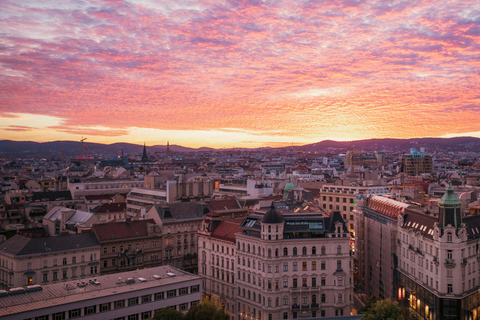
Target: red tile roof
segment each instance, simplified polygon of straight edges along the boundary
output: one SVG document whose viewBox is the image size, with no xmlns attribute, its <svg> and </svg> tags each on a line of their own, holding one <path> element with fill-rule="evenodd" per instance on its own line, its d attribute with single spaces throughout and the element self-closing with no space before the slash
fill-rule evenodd
<svg viewBox="0 0 480 320">
<path fill-rule="evenodd" d="M 111 240 L 116 239 L 133 238 L 138 237 L 144 237 L 148 236 L 148 224 L 155 224 L 154 219 L 148 219 L 146 220 L 136 220 L 120 222 L 113 222 L 102 224 L 95 224 L 92 226 L 92 230 L 95 234 L 99 242 Z"/>
<path fill-rule="evenodd" d="M 211 211 L 220 211 L 224 210 L 241 209 L 241 207 L 235 199 L 229 199 L 227 200 L 212 200 L 208 202 L 208 207 L 209 207 Z"/>
<path fill-rule="evenodd" d="M 125 212 L 126 210 L 126 205 L 125 201 L 120 203 L 107 203 L 96 206 L 92 211 L 94 213 L 108 213 Z"/>
<path fill-rule="evenodd" d="M 211 235 L 212 237 L 232 242 L 234 243 L 235 241 L 235 233 L 243 232 L 243 228 L 239 227 L 244 218 L 240 218 L 238 219 L 226 221 L 221 221 L 220 223 L 215 229 Z"/>
</svg>

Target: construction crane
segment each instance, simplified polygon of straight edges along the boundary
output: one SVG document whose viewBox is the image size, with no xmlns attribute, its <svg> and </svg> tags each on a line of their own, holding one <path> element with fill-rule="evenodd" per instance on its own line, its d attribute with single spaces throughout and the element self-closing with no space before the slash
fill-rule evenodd
<svg viewBox="0 0 480 320">
<path fill-rule="evenodd" d="M 82 159 L 84 159 L 84 142 L 87 138 L 88 137 L 83 138 L 83 135 L 81 141 L 80 139 L 81 145 L 81 151 Z"/>
</svg>

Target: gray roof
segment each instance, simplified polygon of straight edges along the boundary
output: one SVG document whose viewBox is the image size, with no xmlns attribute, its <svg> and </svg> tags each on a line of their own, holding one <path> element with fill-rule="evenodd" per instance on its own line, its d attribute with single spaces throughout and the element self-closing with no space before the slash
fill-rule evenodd
<svg viewBox="0 0 480 320">
<path fill-rule="evenodd" d="M 73 211 L 74 213 L 70 218 L 65 221 L 64 222 L 64 223 L 69 224 L 82 224 L 86 222 L 92 217 L 93 213 L 89 212 L 72 209 L 60 206 L 55 206 L 45 215 L 43 219 L 51 221 L 56 221 L 61 219 L 62 212 L 69 212 Z"/>
<path fill-rule="evenodd" d="M 16 235 L 0 244 L 0 252 L 14 256 L 18 256 L 43 253 L 44 252 L 60 252 L 70 250 L 75 250 L 94 247 L 100 247 L 100 244 L 93 233 L 84 233 L 80 234 L 72 234 L 61 236 L 34 238 L 25 237 L 21 235 Z"/>
<path fill-rule="evenodd" d="M 18 294 L 10 294 L 0 297 L 0 317 L 28 311 L 37 310 L 38 314 L 44 313 L 43 309 L 50 307 L 81 302 L 102 297 L 122 296 L 122 294 L 134 291 L 145 290 L 152 288 L 157 288 L 162 291 L 174 288 L 184 282 L 195 280 L 201 285 L 200 277 L 177 269 L 170 266 L 162 266 L 157 267 L 102 276 L 98 276 L 86 279 L 39 286 L 40 290 L 31 292 L 26 292 Z M 125 283 L 128 278 L 134 279 L 131 283 Z M 168 273 L 174 273 L 174 277 L 169 276 Z M 19 319 L 24 317 L 17 315 Z"/>
<path fill-rule="evenodd" d="M 181 220 L 202 219 L 205 214 L 209 212 L 207 204 L 202 201 L 197 202 L 185 202 L 166 204 L 160 204 L 154 205 L 155 208 L 163 222 L 167 222 L 170 220 Z"/>
</svg>

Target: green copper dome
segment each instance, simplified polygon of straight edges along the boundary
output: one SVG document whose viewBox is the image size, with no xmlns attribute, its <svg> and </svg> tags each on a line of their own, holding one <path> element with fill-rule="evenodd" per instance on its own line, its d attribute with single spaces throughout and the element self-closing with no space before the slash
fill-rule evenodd
<svg viewBox="0 0 480 320">
<path fill-rule="evenodd" d="M 284 192 L 284 199 L 286 199 L 289 191 L 293 189 L 295 186 L 291 181 L 290 177 L 289 180 L 289 182 L 285 185 Z"/>
<path fill-rule="evenodd" d="M 439 203 L 439 205 L 446 207 L 455 206 L 460 206 L 461 202 L 457 195 L 454 193 L 454 189 L 449 181 L 449 185 L 446 189 L 446 192 L 442 197 Z"/>
</svg>

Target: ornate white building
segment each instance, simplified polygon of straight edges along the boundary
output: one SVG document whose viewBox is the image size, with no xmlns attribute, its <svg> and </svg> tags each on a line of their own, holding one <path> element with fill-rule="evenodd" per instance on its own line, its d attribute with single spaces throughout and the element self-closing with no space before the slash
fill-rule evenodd
<svg viewBox="0 0 480 320">
<path fill-rule="evenodd" d="M 353 304 L 352 295 L 353 284 L 352 263 L 349 247 L 350 238 L 347 227 L 339 212 L 336 212 L 330 217 L 317 213 L 288 213 L 280 214 L 273 206 L 265 213 L 255 213 L 248 216 L 241 225 L 243 232 L 236 235 L 236 249 L 235 253 L 236 267 L 236 287 L 235 298 L 237 302 L 236 311 L 240 319 L 255 319 L 266 320 L 349 315 Z"/>
</svg>

